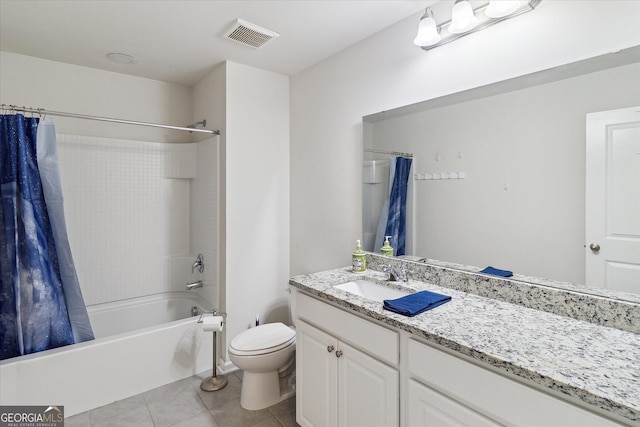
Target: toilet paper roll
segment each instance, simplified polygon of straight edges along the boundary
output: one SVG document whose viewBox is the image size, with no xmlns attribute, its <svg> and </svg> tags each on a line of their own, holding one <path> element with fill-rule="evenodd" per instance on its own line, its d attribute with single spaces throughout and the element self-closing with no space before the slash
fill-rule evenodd
<svg viewBox="0 0 640 427">
<path fill-rule="evenodd" d="M 204 331 L 212 331 L 219 332 L 223 330 L 223 316 L 206 316 L 208 317 L 203 317 L 202 322 L 202 326 Z"/>
</svg>

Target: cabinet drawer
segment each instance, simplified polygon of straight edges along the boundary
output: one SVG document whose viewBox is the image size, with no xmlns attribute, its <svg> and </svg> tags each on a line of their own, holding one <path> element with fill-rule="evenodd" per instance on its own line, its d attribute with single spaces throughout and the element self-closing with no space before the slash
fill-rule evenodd
<svg viewBox="0 0 640 427">
<path fill-rule="evenodd" d="M 321 301 L 296 291 L 296 316 L 330 333 L 337 338 L 352 344 L 379 359 L 393 366 L 397 366 L 399 357 L 399 336 L 397 332 L 371 322 Z"/>
<path fill-rule="evenodd" d="M 492 371 L 410 338 L 408 344 L 408 365 L 410 376 L 466 406 L 500 423 L 522 426 L 560 426 L 564 427 L 575 426 L 620 426 L 618 424 L 548 393 L 535 389 L 515 380 L 510 379 Z"/>
<path fill-rule="evenodd" d="M 470 426 L 477 427 L 499 427 L 499 424 L 471 409 L 453 400 L 414 380 L 409 380 L 407 390 L 407 412 L 405 425 L 408 427 L 425 427 L 423 426 L 454 427 Z"/>
</svg>

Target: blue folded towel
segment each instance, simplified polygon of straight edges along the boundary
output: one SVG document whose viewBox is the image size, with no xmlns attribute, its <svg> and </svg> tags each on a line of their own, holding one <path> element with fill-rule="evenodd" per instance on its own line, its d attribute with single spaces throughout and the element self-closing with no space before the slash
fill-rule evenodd
<svg viewBox="0 0 640 427">
<path fill-rule="evenodd" d="M 481 273 L 498 276 L 505 277 L 509 277 L 513 276 L 513 272 L 506 270 L 502 270 L 494 268 L 494 267 L 489 266 L 479 272 Z"/>
<path fill-rule="evenodd" d="M 411 317 L 441 305 L 451 300 L 451 297 L 449 296 L 427 291 L 421 291 L 396 299 L 383 301 L 384 309 L 388 310 L 407 316 Z"/>
</svg>

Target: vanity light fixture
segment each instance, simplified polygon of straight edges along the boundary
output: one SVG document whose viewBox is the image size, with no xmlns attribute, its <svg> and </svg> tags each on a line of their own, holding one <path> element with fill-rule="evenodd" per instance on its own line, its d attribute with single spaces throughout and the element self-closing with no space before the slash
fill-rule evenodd
<svg viewBox="0 0 640 427">
<path fill-rule="evenodd" d="M 441 38 L 438 27 L 434 18 L 432 10 L 430 8 L 426 8 L 425 12 L 421 18 L 419 23 L 418 30 L 414 43 L 418 46 L 430 46 L 439 42 Z"/>
<path fill-rule="evenodd" d="M 469 31 L 477 26 L 479 22 L 469 1 L 470 0 L 456 0 L 452 12 L 452 18 L 448 29 L 450 33 L 459 34 Z"/>
<path fill-rule="evenodd" d="M 428 50 L 451 42 L 466 35 L 482 30 L 502 21 L 512 18 L 533 10 L 540 4 L 542 0 L 530 0 L 526 1 L 516 0 L 496 0 L 486 1 L 474 10 L 469 0 L 456 0 L 451 13 L 451 20 L 438 24 L 432 9 L 427 7 L 420 20 L 414 43 L 423 49 Z"/>
<path fill-rule="evenodd" d="M 510 15 L 516 11 L 520 6 L 521 0 L 491 0 L 485 12 L 486 15 L 491 18 L 499 18 L 504 17 Z"/>
</svg>

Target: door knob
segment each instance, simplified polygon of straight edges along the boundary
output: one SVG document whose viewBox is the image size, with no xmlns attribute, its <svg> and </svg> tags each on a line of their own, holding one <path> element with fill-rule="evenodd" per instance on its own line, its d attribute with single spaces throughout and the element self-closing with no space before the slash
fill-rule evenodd
<svg viewBox="0 0 640 427">
<path fill-rule="evenodd" d="M 335 354 L 337 358 L 341 357 L 343 353 L 343 352 L 339 350 L 335 352 L 337 353 Z"/>
<path fill-rule="evenodd" d="M 596 243 L 591 243 L 589 247 L 594 252 L 598 252 L 600 249 L 600 245 Z"/>
<path fill-rule="evenodd" d="M 331 345 L 327 347 L 327 351 L 330 353 L 333 352 L 334 348 L 334 347 L 335 346 Z"/>
</svg>

